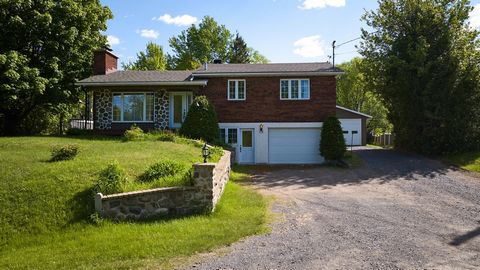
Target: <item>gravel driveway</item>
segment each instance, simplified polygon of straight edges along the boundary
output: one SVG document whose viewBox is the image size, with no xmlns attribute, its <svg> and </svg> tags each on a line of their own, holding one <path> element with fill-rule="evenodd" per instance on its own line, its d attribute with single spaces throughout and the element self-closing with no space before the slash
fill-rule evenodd
<svg viewBox="0 0 480 270">
<path fill-rule="evenodd" d="M 346 170 L 317 167 L 309 168 L 296 167 L 271 169 L 255 172 L 254 185 L 260 192 L 276 196 L 277 200 L 272 207 L 272 211 L 279 214 L 270 234 L 250 237 L 232 245 L 222 252 L 196 258 L 191 268 L 196 269 L 392 269 L 405 268 L 480 269 L 480 179 L 466 173 L 449 168 L 439 162 L 422 157 L 378 149 L 358 148 L 357 152 L 365 162 L 361 168 Z"/>
</svg>

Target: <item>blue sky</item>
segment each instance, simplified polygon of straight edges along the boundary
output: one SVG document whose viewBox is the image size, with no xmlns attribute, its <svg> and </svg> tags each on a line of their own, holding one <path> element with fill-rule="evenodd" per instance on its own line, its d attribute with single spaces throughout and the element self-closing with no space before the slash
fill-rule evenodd
<svg viewBox="0 0 480 270">
<path fill-rule="evenodd" d="M 124 62 L 135 58 L 137 52 L 144 50 L 147 41 L 153 41 L 163 46 L 166 52 L 171 52 L 167 41 L 171 37 L 177 35 L 193 23 L 198 23 L 206 15 L 212 16 L 218 23 L 223 24 L 233 32 L 238 31 L 244 38 L 248 45 L 258 50 L 272 62 L 304 62 L 327 61 L 331 54 L 331 41 L 336 40 L 338 44 L 360 37 L 361 27 L 366 27 L 360 19 L 365 10 L 371 10 L 377 7 L 377 0 L 244 0 L 240 1 L 218 0 L 101 0 L 102 4 L 109 6 L 114 15 L 114 19 L 109 21 L 106 34 L 115 53 L 120 57 L 120 62 Z M 358 40 L 337 48 L 336 62 L 343 62 L 359 55 L 354 51 Z M 476 7 L 471 22 L 476 28 L 480 27 L 480 0 L 475 0 L 471 3 Z"/>
</svg>

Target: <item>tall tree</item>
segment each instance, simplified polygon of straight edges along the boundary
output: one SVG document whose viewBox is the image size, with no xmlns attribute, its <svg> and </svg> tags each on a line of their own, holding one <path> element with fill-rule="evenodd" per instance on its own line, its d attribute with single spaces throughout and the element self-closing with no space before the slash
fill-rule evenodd
<svg viewBox="0 0 480 270">
<path fill-rule="evenodd" d="M 376 133 L 389 132 L 392 130 L 392 126 L 387 117 L 387 110 L 382 101 L 374 91 L 373 86 L 369 84 L 368 80 L 366 79 L 365 70 L 366 69 L 365 62 L 362 58 L 355 58 L 350 61 L 337 66 L 346 72 L 345 74 L 339 77 L 337 81 L 337 104 L 344 107 L 362 112 L 371 115 L 372 119 L 368 122 L 367 127 L 368 131 L 372 131 Z"/>
<path fill-rule="evenodd" d="M 149 42 L 146 47 L 145 53 L 142 51 L 137 54 L 137 58 L 134 62 L 122 63 L 123 69 L 128 70 L 166 70 L 167 61 L 166 57 L 161 46 L 153 42 Z"/>
<path fill-rule="evenodd" d="M 78 87 L 73 86 L 74 81 L 91 75 L 93 51 L 106 43 L 106 38 L 100 32 L 106 30 L 106 21 L 112 17 L 112 13 L 108 8 L 101 5 L 99 0 L 85 0 L 81 1 L 69 0 L 58 1 L 54 0 L 34 1 L 24 0 L 6 0 L 0 2 L 0 116 L 3 116 L 3 133 L 12 134 L 18 133 L 25 119 L 32 116 L 37 117 L 42 117 L 32 112 L 39 110 L 51 110 L 65 103 L 71 103 L 78 102 L 80 91 Z"/>
<path fill-rule="evenodd" d="M 261 54 L 260 53 L 260 52 L 250 47 L 248 50 L 249 50 L 250 59 L 250 63 L 255 64 L 266 64 L 270 62 L 268 58 Z"/>
<path fill-rule="evenodd" d="M 168 56 L 169 67 L 173 69 L 185 69 L 190 70 L 198 68 L 202 64 L 208 62 L 212 62 L 217 59 L 227 62 L 228 58 L 228 53 L 231 40 L 231 35 L 229 30 L 224 25 L 220 25 L 211 17 L 205 16 L 199 26 L 192 25 L 186 30 L 182 31 L 180 35 L 169 39 L 169 43 L 173 51 L 173 54 Z"/>
<path fill-rule="evenodd" d="M 235 37 L 231 43 L 228 62 L 231 63 L 249 63 L 251 62 L 250 57 L 250 53 L 246 43 L 242 37 L 240 36 L 238 32 L 237 32 Z"/>
<path fill-rule="evenodd" d="M 440 0 L 419 1 L 415 0 L 380 0 L 378 10 L 367 12 L 362 18 L 373 31 L 369 33 L 363 29 L 363 41 L 360 47 L 368 67 L 368 78 L 384 101 L 389 113 L 389 118 L 393 124 L 396 135 L 396 146 L 405 149 L 430 154 L 440 154 L 478 148 L 480 135 L 480 57 L 478 49 L 478 32 L 468 26 L 469 13 L 473 10 L 468 0 Z"/>
</svg>

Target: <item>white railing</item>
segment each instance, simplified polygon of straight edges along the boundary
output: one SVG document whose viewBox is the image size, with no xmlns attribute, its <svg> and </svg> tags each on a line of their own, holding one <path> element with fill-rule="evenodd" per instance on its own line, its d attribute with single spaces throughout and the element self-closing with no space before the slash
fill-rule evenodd
<svg viewBox="0 0 480 270">
<path fill-rule="evenodd" d="M 93 122 L 92 120 L 76 119 L 71 119 L 70 122 L 70 128 L 84 129 L 91 130 L 93 129 Z"/>
</svg>

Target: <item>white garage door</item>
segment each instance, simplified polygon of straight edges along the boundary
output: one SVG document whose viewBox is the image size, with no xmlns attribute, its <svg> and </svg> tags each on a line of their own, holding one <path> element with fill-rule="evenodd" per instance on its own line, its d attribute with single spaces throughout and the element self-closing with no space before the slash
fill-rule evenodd
<svg viewBox="0 0 480 270">
<path fill-rule="evenodd" d="M 319 150 L 320 134 L 320 128 L 271 128 L 269 131 L 269 163 L 276 164 L 309 164 L 322 163 L 324 158 L 320 156 Z"/>
<path fill-rule="evenodd" d="M 362 134 L 361 125 L 361 119 L 340 119 L 344 136 L 345 141 L 347 146 L 354 145 L 361 145 L 361 138 Z"/>
</svg>

